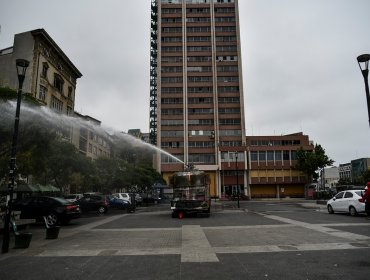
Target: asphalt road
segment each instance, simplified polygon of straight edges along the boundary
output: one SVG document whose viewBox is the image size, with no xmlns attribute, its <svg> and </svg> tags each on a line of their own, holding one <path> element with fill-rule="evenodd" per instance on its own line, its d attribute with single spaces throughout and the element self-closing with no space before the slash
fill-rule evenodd
<svg viewBox="0 0 370 280">
<path fill-rule="evenodd" d="M 171 218 L 168 204 L 141 208 L 133 214 L 129 214 L 115 210 L 103 216 L 98 216 L 92 213 L 74 221 L 69 225 L 62 228 L 58 239 L 52 240 L 45 239 L 45 229 L 40 225 L 31 226 L 27 231 L 34 234 L 29 249 L 10 249 L 9 253 L 0 255 L 0 279 L 186 279 L 362 279 L 370 279 L 370 221 L 363 216 L 353 217 L 343 214 L 329 215 L 324 207 L 304 202 L 287 201 L 278 201 L 240 202 L 240 209 L 236 208 L 236 202 L 214 203 L 211 218 L 186 216 L 182 219 Z"/>
</svg>

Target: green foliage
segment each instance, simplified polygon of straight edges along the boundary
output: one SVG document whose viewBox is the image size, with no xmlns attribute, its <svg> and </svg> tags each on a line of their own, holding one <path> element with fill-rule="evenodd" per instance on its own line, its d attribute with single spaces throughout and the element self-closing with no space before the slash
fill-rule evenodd
<svg viewBox="0 0 370 280">
<path fill-rule="evenodd" d="M 308 180 L 314 180 L 318 178 L 317 170 L 324 168 L 327 166 L 330 166 L 335 162 L 326 155 L 324 150 L 320 144 L 316 144 L 313 151 L 309 151 L 305 150 L 301 147 L 297 153 L 297 163 L 295 167 L 298 170 L 304 172 Z"/>
<path fill-rule="evenodd" d="M 16 100 L 17 98 L 17 91 L 9 88 L 7 87 L 0 87 L 0 101 L 4 102 L 10 100 Z M 42 105 L 45 103 L 43 103 L 34 97 L 31 93 L 23 92 L 22 91 L 23 100 L 26 102 L 36 105 Z"/>
<path fill-rule="evenodd" d="M 162 183 L 164 182 L 160 174 L 151 167 L 151 160 L 152 154 L 141 152 L 139 148 L 132 148 L 131 154 L 129 148 L 115 147 L 115 151 L 120 151 L 115 157 L 109 158 L 101 157 L 94 161 L 82 154 L 71 144 L 60 139 L 54 129 L 47 128 L 33 123 L 27 124 L 21 122 L 20 126 L 17 150 L 17 163 L 18 173 L 25 175 L 32 175 L 33 184 L 39 183 L 44 185 L 51 184 L 63 190 L 70 186 L 71 192 L 77 192 L 98 191 L 104 193 L 109 193 L 123 187 L 130 188 L 135 186 L 135 191 L 141 191 L 157 182 Z M 6 177 L 8 170 L 8 166 L 10 157 L 13 129 L 12 125 L 0 119 L 0 178 Z"/>
</svg>

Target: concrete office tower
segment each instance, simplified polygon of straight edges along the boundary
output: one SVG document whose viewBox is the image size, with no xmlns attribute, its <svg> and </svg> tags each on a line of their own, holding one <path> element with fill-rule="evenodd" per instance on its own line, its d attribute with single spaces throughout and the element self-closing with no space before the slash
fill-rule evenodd
<svg viewBox="0 0 370 280">
<path fill-rule="evenodd" d="M 225 192 L 221 188 L 221 176 L 238 177 L 237 182 L 229 185 L 239 186 L 241 193 L 245 193 L 246 175 L 245 127 L 239 24 L 237 0 L 152 0 L 151 45 L 150 138 L 150 142 L 180 159 L 183 163 L 163 154 L 158 156 L 156 163 L 157 170 L 161 172 L 166 180 L 176 171 L 183 170 L 184 165 L 192 164 L 209 174 L 211 179 L 211 196 L 218 196 Z"/>
</svg>

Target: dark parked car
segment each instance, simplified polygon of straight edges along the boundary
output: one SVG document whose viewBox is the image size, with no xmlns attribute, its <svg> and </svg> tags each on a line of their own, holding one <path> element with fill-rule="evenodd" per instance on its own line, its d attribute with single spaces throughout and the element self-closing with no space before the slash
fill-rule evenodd
<svg viewBox="0 0 370 280">
<path fill-rule="evenodd" d="M 28 198 L 18 201 L 13 204 L 13 210 L 21 211 L 20 218 L 32 218 L 42 222 L 45 215 L 48 226 L 53 226 L 59 224 L 67 224 L 71 221 L 69 220 L 80 217 L 81 212 L 79 205 L 74 204 L 68 201 L 63 198 L 41 196 L 43 197 L 32 197 Z"/>
<path fill-rule="evenodd" d="M 109 203 L 107 197 L 104 195 L 100 195 L 92 194 L 82 198 L 75 202 L 76 204 L 80 205 L 82 212 L 97 211 L 99 215 L 100 214 L 105 214 L 108 210 Z"/>
</svg>

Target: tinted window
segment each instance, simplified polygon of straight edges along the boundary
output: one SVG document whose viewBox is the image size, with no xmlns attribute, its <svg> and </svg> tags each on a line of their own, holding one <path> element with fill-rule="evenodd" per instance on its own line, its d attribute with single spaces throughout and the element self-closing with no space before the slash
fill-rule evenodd
<svg viewBox="0 0 370 280">
<path fill-rule="evenodd" d="M 355 193 L 360 196 L 363 196 L 364 191 L 356 191 Z"/>
<path fill-rule="evenodd" d="M 352 198 L 353 197 L 353 193 L 349 192 L 346 192 L 344 196 L 344 198 Z"/>
</svg>

